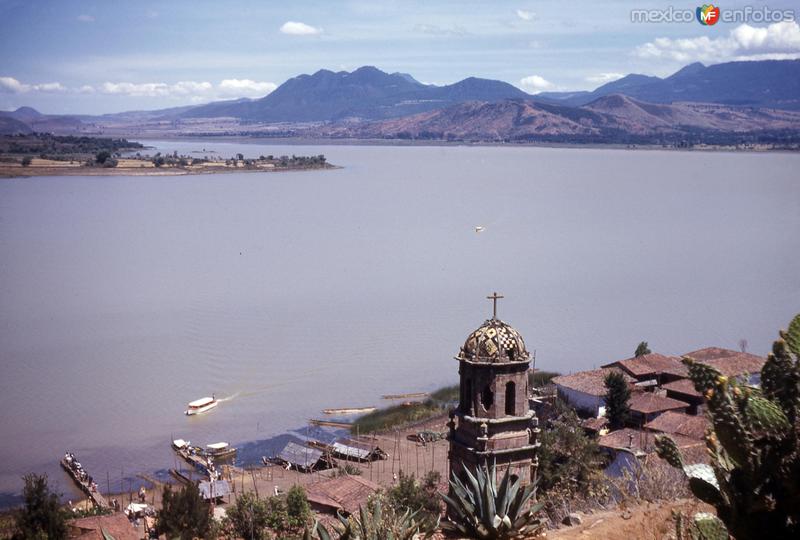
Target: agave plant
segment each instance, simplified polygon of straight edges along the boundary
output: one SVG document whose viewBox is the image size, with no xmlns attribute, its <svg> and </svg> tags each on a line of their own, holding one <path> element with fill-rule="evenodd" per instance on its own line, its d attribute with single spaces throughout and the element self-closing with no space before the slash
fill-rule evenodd
<svg viewBox="0 0 800 540">
<path fill-rule="evenodd" d="M 471 472 L 468 467 L 464 468 L 467 481 L 463 483 L 454 473 L 450 481 L 450 495 L 442 495 L 448 510 L 447 521 L 442 523 L 442 529 L 465 537 L 479 539 L 503 539 L 514 538 L 536 534 L 543 528 L 543 522 L 535 516 L 543 506 L 540 502 L 528 508 L 528 504 L 536 492 L 536 486 L 532 484 L 522 488 L 519 478 L 511 478 L 509 469 L 506 470 L 498 487 L 496 479 L 496 468 L 494 463 L 491 468 L 480 466 Z"/>
<path fill-rule="evenodd" d="M 340 514 L 337 516 L 341 523 L 339 527 L 329 531 L 325 526 L 317 521 L 311 529 L 304 530 L 304 540 L 312 540 L 316 538 L 320 540 L 392 540 L 411 540 L 415 538 L 427 538 L 438 524 L 431 526 L 425 525 L 422 520 L 417 520 L 421 512 L 408 509 L 402 514 L 398 514 L 392 507 L 384 509 L 381 498 L 377 498 L 365 508 L 360 506 L 358 515 L 353 515 L 347 518 Z"/>
<path fill-rule="evenodd" d="M 761 389 L 725 377 L 713 367 L 684 358 L 695 388 L 705 396 L 711 427 L 705 439 L 712 464 L 685 465 L 674 441 L 666 436 L 657 437 L 656 442 L 658 454 L 672 465 L 683 470 L 696 497 L 714 506 L 721 521 L 730 533 L 739 540 L 762 538 L 800 538 L 800 403 L 800 314 L 792 320 L 787 331 L 782 331 L 761 371 Z M 717 538 L 719 524 L 703 526 L 711 535 L 700 538 Z M 717 520 L 714 516 L 704 517 L 706 522 Z"/>
</svg>

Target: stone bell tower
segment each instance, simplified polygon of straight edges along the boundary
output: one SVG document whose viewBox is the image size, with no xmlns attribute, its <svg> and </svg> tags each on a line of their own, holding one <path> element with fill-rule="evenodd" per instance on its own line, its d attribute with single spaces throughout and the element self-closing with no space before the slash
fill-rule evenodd
<svg viewBox="0 0 800 540">
<path fill-rule="evenodd" d="M 531 359 L 521 335 L 511 326 L 497 318 L 497 300 L 504 297 L 494 294 L 486 298 L 494 301 L 493 317 L 468 336 L 456 359 L 459 363 L 460 387 L 460 402 L 458 407 L 450 412 L 449 452 L 450 470 L 459 477 L 465 465 L 473 468 L 479 464 L 496 465 L 498 478 L 508 467 L 525 485 L 535 481 L 538 464 L 538 420 L 528 404 L 528 371 Z"/>
</svg>

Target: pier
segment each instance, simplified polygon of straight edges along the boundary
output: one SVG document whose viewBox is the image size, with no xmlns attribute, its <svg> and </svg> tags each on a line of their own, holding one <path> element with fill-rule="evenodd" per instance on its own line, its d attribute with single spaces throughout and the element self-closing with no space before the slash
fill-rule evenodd
<svg viewBox="0 0 800 540">
<path fill-rule="evenodd" d="M 81 466 L 72 456 L 71 463 L 65 456 L 60 462 L 62 467 L 69 475 L 78 486 L 87 496 L 91 501 L 94 506 L 102 508 L 109 508 L 110 506 L 106 499 L 97 489 L 97 484 L 92 485 L 89 481 L 90 477 L 81 467 L 77 468 L 75 465 Z"/>
</svg>

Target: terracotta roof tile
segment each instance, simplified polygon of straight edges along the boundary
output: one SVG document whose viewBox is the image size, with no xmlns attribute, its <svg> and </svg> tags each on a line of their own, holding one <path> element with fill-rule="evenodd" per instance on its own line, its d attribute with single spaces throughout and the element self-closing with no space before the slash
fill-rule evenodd
<svg viewBox="0 0 800 540">
<path fill-rule="evenodd" d="M 369 496 L 380 488 L 377 484 L 358 476 L 343 475 L 307 487 L 307 498 L 311 502 L 352 513 L 358 511 L 359 505 L 365 505 Z"/>
<path fill-rule="evenodd" d="M 120 512 L 105 516 L 92 516 L 69 521 L 68 526 L 70 531 L 69 538 L 90 539 L 95 538 L 103 540 L 103 537 L 101 529 L 112 535 L 117 540 L 138 540 L 139 536 L 127 518 L 124 513 Z"/>
<path fill-rule="evenodd" d="M 679 358 L 662 355 L 658 353 L 651 353 L 651 354 L 620 360 L 603 366 L 604 368 L 617 366 L 623 369 L 631 375 L 638 378 L 665 373 L 682 376 L 686 376 L 688 372 L 687 368 L 681 362 Z"/>
<path fill-rule="evenodd" d="M 698 392 L 696 390 L 692 381 L 688 379 L 679 379 L 679 380 L 668 383 L 661 386 L 663 389 L 688 396 L 699 398 L 703 396 Z"/>
<path fill-rule="evenodd" d="M 655 433 L 648 431 L 630 428 L 623 428 L 609 433 L 599 438 L 599 446 L 611 449 L 624 449 L 648 453 L 655 452 Z M 685 449 L 691 448 L 699 446 L 705 448 L 704 443 L 701 441 L 680 435 L 670 435 L 673 439 L 681 452 Z"/>
<path fill-rule="evenodd" d="M 631 410 L 644 414 L 663 411 L 685 408 L 689 407 L 688 403 L 671 398 L 657 395 L 650 392 L 636 392 L 631 395 L 629 405 Z"/>
<path fill-rule="evenodd" d="M 604 381 L 605 376 L 611 371 L 620 371 L 627 382 L 633 383 L 634 379 L 619 370 L 608 368 L 603 368 L 594 370 L 578 372 L 573 374 L 557 376 L 551 380 L 555 385 L 589 394 L 595 396 L 603 396 L 606 392 Z"/>
<path fill-rule="evenodd" d="M 697 439 L 703 439 L 708 422 L 705 416 L 688 415 L 677 411 L 667 411 L 643 426 L 648 430 L 661 432 L 671 434 L 678 434 Z"/>
<path fill-rule="evenodd" d="M 690 352 L 683 355 L 690 357 L 699 362 L 712 366 L 726 376 L 731 377 L 746 375 L 760 372 L 766 359 L 762 357 L 748 353 L 734 351 L 717 347 L 708 347 L 703 349 Z"/>
</svg>

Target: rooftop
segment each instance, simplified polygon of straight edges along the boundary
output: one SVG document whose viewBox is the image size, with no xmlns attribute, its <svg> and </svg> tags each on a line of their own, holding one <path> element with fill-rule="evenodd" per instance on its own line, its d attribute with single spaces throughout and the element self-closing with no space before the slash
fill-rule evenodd
<svg viewBox="0 0 800 540">
<path fill-rule="evenodd" d="M 671 398 L 654 394 L 650 392 L 633 392 L 629 404 L 631 410 L 644 414 L 648 414 L 656 412 L 667 411 L 677 409 L 684 409 L 690 406 L 688 403 Z"/>
<path fill-rule="evenodd" d="M 76 538 L 82 540 L 104 540 L 103 531 L 111 535 L 117 540 L 138 540 L 139 536 L 123 512 L 119 512 L 110 515 L 102 516 L 92 516 L 68 521 L 68 538 Z"/>
<path fill-rule="evenodd" d="M 647 453 L 655 452 L 655 433 L 638 429 L 628 428 L 613 431 L 599 438 L 599 445 L 604 448 L 617 450 L 622 449 Z M 705 448 L 704 442 L 680 435 L 671 435 L 677 446 L 682 453 L 686 449 L 699 446 Z"/>
<path fill-rule="evenodd" d="M 620 370 L 611 368 L 602 368 L 594 370 L 578 372 L 573 374 L 554 377 L 552 381 L 555 385 L 574 390 L 595 396 L 605 396 L 606 390 L 604 383 L 605 376 L 612 371 L 616 371 L 621 372 L 627 382 L 633 383 L 634 379 Z"/>
<path fill-rule="evenodd" d="M 683 356 L 690 357 L 696 361 L 709 365 L 715 368 L 725 376 L 732 377 L 747 375 L 760 372 L 766 360 L 765 358 L 745 352 L 741 352 L 717 347 L 708 347 L 684 354 Z"/>
<path fill-rule="evenodd" d="M 642 378 L 648 376 L 653 376 L 665 373 L 686 377 L 688 373 L 687 367 L 681 363 L 680 359 L 674 357 L 662 355 L 658 353 L 653 353 L 641 356 L 629 358 L 601 366 L 605 368 L 612 367 L 620 367 L 635 378 Z"/>
<path fill-rule="evenodd" d="M 655 419 L 647 423 L 644 427 L 649 430 L 672 434 L 677 434 L 696 439 L 703 439 L 708 425 L 707 419 L 703 416 L 689 415 L 675 411 L 666 411 Z"/>
<path fill-rule="evenodd" d="M 700 398 L 701 394 L 695 389 L 694 384 L 690 379 L 679 379 L 662 385 L 661 387 L 666 390 L 674 392 L 688 396 Z"/>
<path fill-rule="evenodd" d="M 468 336 L 457 357 L 460 360 L 466 360 L 471 362 L 484 363 L 527 362 L 530 358 L 523 339 L 519 332 L 510 325 L 499 319 L 493 318 L 486 321 L 477 329 Z"/>
<path fill-rule="evenodd" d="M 358 511 L 359 506 L 365 506 L 369 496 L 379 489 L 379 485 L 358 476 L 345 475 L 307 486 L 307 497 L 310 502 L 325 506 L 337 511 L 343 511 L 351 514 Z"/>
</svg>

